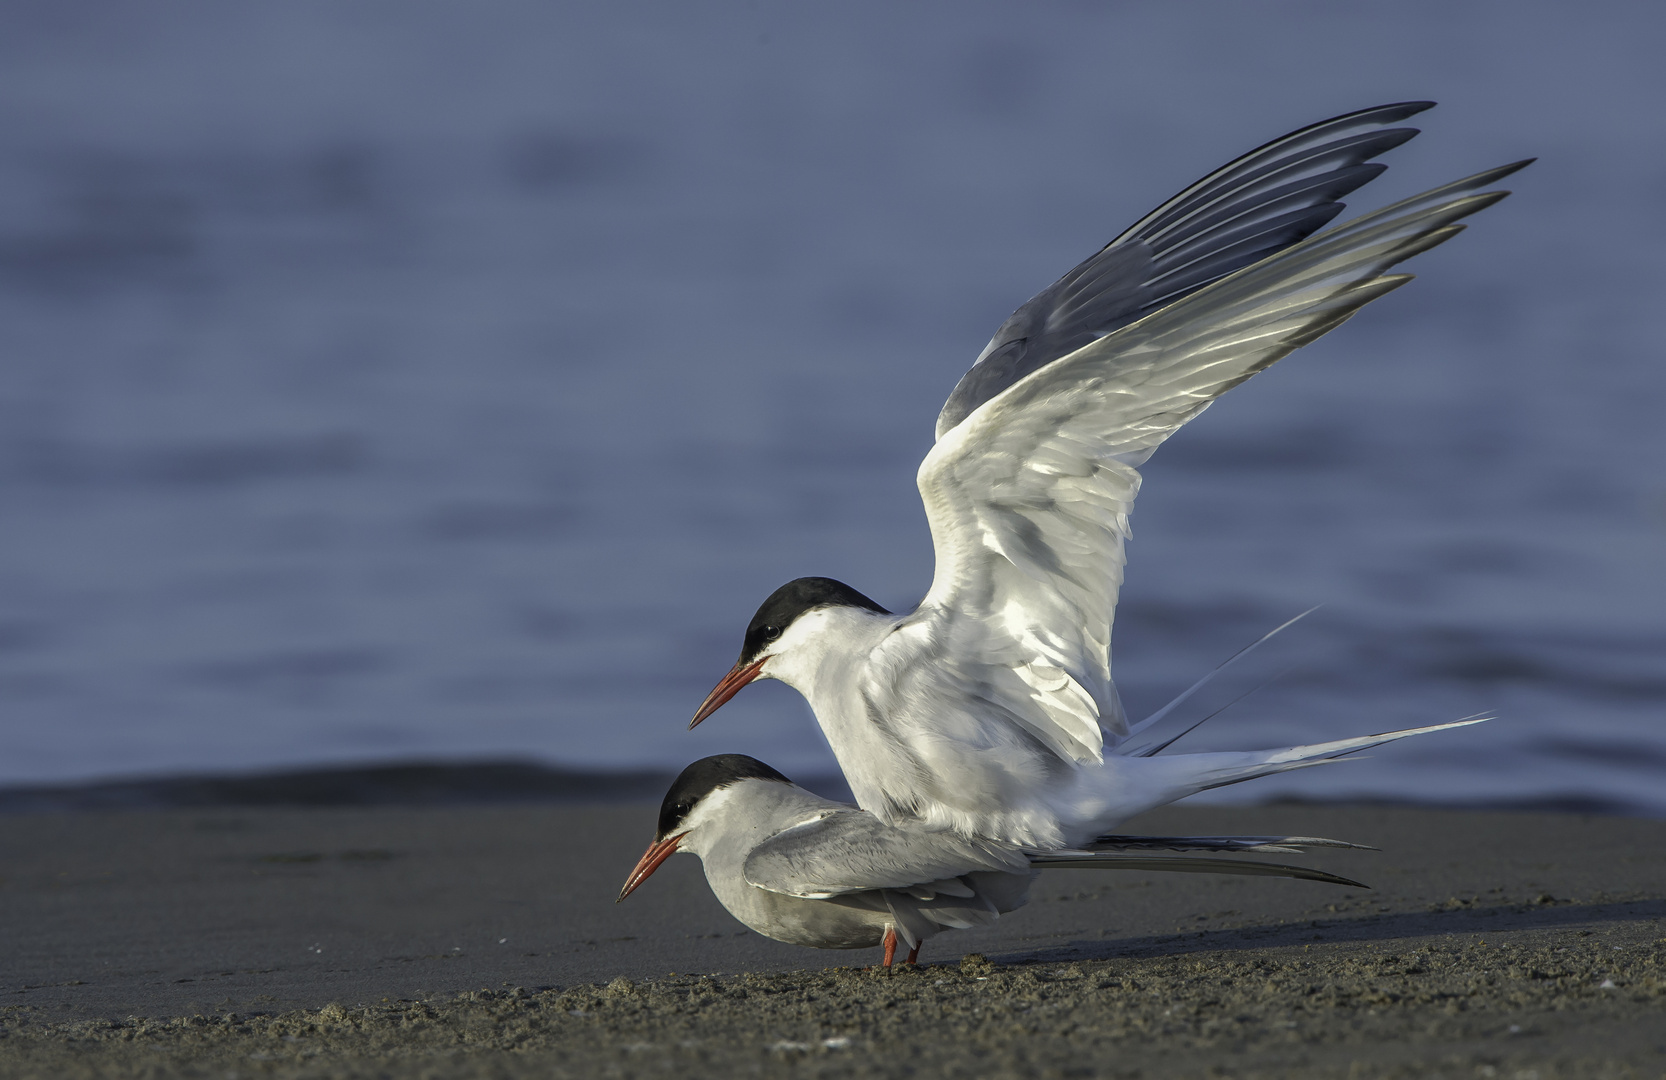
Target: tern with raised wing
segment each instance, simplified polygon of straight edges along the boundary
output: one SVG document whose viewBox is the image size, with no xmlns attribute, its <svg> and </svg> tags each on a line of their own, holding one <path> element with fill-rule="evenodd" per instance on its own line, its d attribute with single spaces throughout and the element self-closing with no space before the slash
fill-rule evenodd
<svg viewBox="0 0 1666 1080">
<path fill-rule="evenodd" d="M 1008 843 L 913 825 L 889 826 L 865 811 L 809 793 L 760 760 L 742 755 L 719 755 L 694 762 L 674 781 L 662 803 L 655 838 L 629 876 L 617 899 L 624 900 L 675 852 L 697 854 L 716 898 L 744 925 L 772 939 L 815 948 L 884 947 L 883 966 L 891 967 L 899 944 L 908 949 L 907 963 L 915 963 L 921 942 L 942 931 L 983 925 L 1023 905 L 1037 871 L 1048 868 L 1215 873 L 1296 878 L 1364 888 L 1358 882 L 1309 868 L 1273 863 L 1149 853 L 1155 851 L 1297 852 L 1309 847 L 1358 848 L 1362 845 L 1311 837 L 1104 837 L 1081 850 L 1031 852 Z"/>
<path fill-rule="evenodd" d="M 1078 846 L 1135 814 L 1210 787 L 1326 761 L 1406 736 L 1473 723 L 1476 719 L 1280 750 L 1159 756 L 1126 717 L 1111 677 L 1111 630 L 1141 466 L 1162 442 L 1228 390 L 1411 279 L 1388 269 L 1462 232 L 1460 221 L 1507 196 L 1490 186 L 1529 163 L 1525 160 L 1459 180 L 1320 232 L 1344 208 L 1339 200 L 1385 168 L 1372 159 L 1418 133 L 1398 124 L 1433 103 L 1384 105 L 1324 121 L 1266 144 L 1187 187 L 1016 311 L 1001 327 L 947 399 L 917 479 L 936 553 L 935 578 L 916 610 L 894 614 L 848 585 L 819 576 L 793 580 L 766 599 L 746 630 L 739 660 L 695 713 L 697 725 L 753 679 L 779 679 L 806 696 L 860 806 L 888 825 L 911 821 L 1042 850 Z"/>
</svg>

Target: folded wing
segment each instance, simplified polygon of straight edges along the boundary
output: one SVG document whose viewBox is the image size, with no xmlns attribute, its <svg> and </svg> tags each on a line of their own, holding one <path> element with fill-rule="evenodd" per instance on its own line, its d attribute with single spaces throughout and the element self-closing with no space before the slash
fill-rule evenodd
<svg viewBox="0 0 1666 1080">
<path fill-rule="evenodd" d="M 887 890 L 922 902 L 956 898 L 975 901 L 977 875 L 987 872 L 1022 874 L 1032 869 L 1071 868 L 1141 871 L 1217 873 L 1301 878 L 1352 885 L 1357 882 L 1308 868 L 1273 863 L 1145 854 L 1156 850 L 1257 852 L 1294 852 L 1307 847 L 1360 848 L 1354 844 L 1314 837 L 1186 837 L 1104 836 L 1085 849 L 1029 854 L 1011 845 L 969 838 L 953 831 L 898 828 L 886 825 L 869 813 L 853 810 L 832 812 L 784 830 L 755 848 L 744 864 L 744 877 L 754 887 L 801 898 L 819 900 Z"/>
<path fill-rule="evenodd" d="M 996 841 L 975 839 L 947 830 L 904 829 L 887 826 L 871 814 L 854 810 L 836 811 L 782 831 L 756 847 L 743 864 L 746 881 L 756 887 L 797 897 L 820 899 L 868 890 L 893 889 L 915 894 L 940 892 L 970 896 L 971 891 L 954 880 L 969 873 L 988 871 L 1026 874 L 1029 862 L 1018 848 Z"/>
</svg>

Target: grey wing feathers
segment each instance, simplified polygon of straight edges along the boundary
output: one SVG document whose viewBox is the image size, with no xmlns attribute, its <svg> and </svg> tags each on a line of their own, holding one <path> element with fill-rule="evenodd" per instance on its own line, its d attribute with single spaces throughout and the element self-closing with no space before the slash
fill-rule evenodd
<svg viewBox="0 0 1666 1080">
<path fill-rule="evenodd" d="M 1032 864 L 1040 869 L 1097 869 L 1143 871 L 1211 873 L 1250 876 L 1269 876 L 1311 880 L 1363 888 L 1370 887 L 1356 881 L 1309 868 L 1282 864 L 1181 856 L 1148 856 L 1102 853 L 1061 851 L 1032 857 Z"/>
<path fill-rule="evenodd" d="M 1192 837 L 1126 835 L 1105 835 L 1097 838 L 1085 847 L 1093 852 L 1173 851 L 1222 851 L 1276 853 L 1298 853 L 1308 847 L 1320 847 L 1365 850 L 1378 850 L 1368 846 L 1324 838 L 1295 836 L 1236 836 Z"/>
<path fill-rule="evenodd" d="M 1013 404 L 1075 384 L 1102 383 L 1105 390 L 1119 390 L 1107 411 L 1117 413 L 1106 448 L 1129 460 L 1147 453 L 1229 388 L 1339 325 L 1365 304 L 1410 280 L 1410 275 L 1384 275 L 1387 268 L 1447 240 L 1464 228 L 1456 222 L 1506 197 L 1508 191 L 1478 191 L 1530 163 L 1523 160 L 1445 185 L 1349 222 L 1271 256 L 1063 359 L 1047 373 L 1014 388 Z"/>
<path fill-rule="evenodd" d="M 1369 160 L 1414 137 L 1418 129 L 1386 127 L 1433 106 L 1431 101 L 1385 105 L 1330 119 L 1281 137 L 1233 161 L 1173 197 L 1020 308 L 1001 327 L 950 396 L 937 420 L 938 439 L 984 402 L 1038 368 L 1254 262 L 1298 242 L 1325 226 L 1344 208 L 1339 199 L 1377 176 L 1386 166 Z"/>
<path fill-rule="evenodd" d="M 758 845 L 745 861 L 743 872 L 748 884 L 770 891 L 806 898 L 824 898 L 873 889 L 896 889 L 925 898 L 924 893 L 958 894 L 954 879 L 972 872 L 1026 873 L 1029 865 L 1022 851 L 1010 845 L 945 830 L 906 829 L 887 826 L 871 814 L 854 810 L 837 812 L 786 829 Z"/>
</svg>

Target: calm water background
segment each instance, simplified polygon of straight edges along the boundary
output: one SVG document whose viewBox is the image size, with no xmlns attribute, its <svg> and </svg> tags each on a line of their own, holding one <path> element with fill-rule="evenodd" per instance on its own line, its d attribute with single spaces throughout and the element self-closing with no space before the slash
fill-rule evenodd
<svg viewBox="0 0 1666 1080">
<path fill-rule="evenodd" d="M 1005 314 L 1167 195 L 1232 156 L 1295 126 L 1382 101 L 1430 96 L 1444 103 L 1353 204 L 1364 209 L 1507 160 L 1539 154 L 1510 199 L 1413 267 L 1421 279 L 1228 396 L 1148 465 L 1117 634 L 1117 679 L 1137 715 L 1296 610 L 1326 605 L 1193 715 L 1284 673 L 1189 740 L 1197 748 L 1309 741 L 1496 710 L 1500 721 L 1231 793 L 1456 801 L 1569 800 L 1666 813 L 1666 64 L 1666 16 L 1649 4 L 766 4 L 446 5 L 397 3 L 4 4 L 0 13 L 0 783 L 393 760 L 519 756 L 577 766 L 679 766 L 707 752 L 750 751 L 793 773 L 834 769 L 801 699 L 776 683 L 750 689 L 695 734 L 685 719 L 733 658 L 745 620 L 769 589 L 800 573 L 842 577 L 892 607 L 912 604 L 930 581 L 931 552 L 912 479 L 941 400 Z"/>
</svg>

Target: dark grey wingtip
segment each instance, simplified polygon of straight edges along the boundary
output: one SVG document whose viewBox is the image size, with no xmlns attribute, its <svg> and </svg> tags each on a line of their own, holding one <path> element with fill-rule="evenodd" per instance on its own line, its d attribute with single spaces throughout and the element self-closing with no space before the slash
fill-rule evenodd
<svg viewBox="0 0 1666 1080">
<path fill-rule="evenodd" d="M 1390 125 L 1435 107 L 1437 102 L 1425 100 L 1390 103 L 1366 108 L 1326 118 L 1294 130 L 1262 144 L 1242 155 L 1223 168 L 1228 168 L 1255 157 L 1282 144 L 1292 143 L 1331 129 L 1357 128 L 1366 125 Z M 1419 133 L 1421 129 L 1412 128 L 1404 138 L 1408 139 Z"/>
<path fill-rule="evenodd" d="M 1438 103 L 1432 100 L 1416 100 L 1387 104 L 1363 110 L 1361 114 L 1380 113 L 1387 122 L 1395 122 L 1435 107 Z"/>
<path fill-rule="evenodd" d="M 1314 871 L 1306 875 L 1291 875 L 1296 878 L 1359 888 L 1372 892 L 1372 886 L 1336 875 L 1328 874 L 1321 871 Z"/>
<path fill-rule="evenodd" d="M 1094 838 L 1084 849 L 1095 852 L 1179 851 L 1292 852 L 1311 847 L 1374 851 L 1381 850 L 1372 846 L 1319 837 L 1301 836 L 1190 836 L 1109 834 Z"/>
<path fill-rule="evenodd" d="M 1369 889 L 1368 885 L 1319 870 L 1287 864 L 1198 857 L 1184 855 L 1162 856 L 1125 855 L 1118 853 L 1060 852 L 1031 854 L 1029 858 L 1032 866 L 1042 869 L 1058 868 L 1204 873 L 1249 876 L 1264 876 L 1299 879 Z"/>
<path fill-rule="evenodd" d="M 1494 171 L 1495 175 L 1485 182 L 1490 183 L 1497 179 L 1501 179 L 1514 173 L 1536 162 L 1539 159 L 1535 156 L 1520 160 L 1500 167 Z"/>
<path fill-rule="evenodd" d="M 1521 160 L 1486 170 L 1444 186 L 1444 189 L 1462 190 L 1482 188 L 1495 183 L 1533 164 L 1538 159 L 1534 157 Z M 1501 198 L 1511 193 L 1507 189 L 1492 193 Z"/>
<path fill-rule="evenodd" d="M 1381 173 L 1382 165 L 1367 163 L 1419 134 L 1419 128 L 1389 126 L 1433 107 L 1434 101 L 1416 100 L 1378 105 L 1318 121 L 1256 147 L 1182 190 L 1015 311 L 999 328 L 973 366 L 958 382 L 936 419 L 935 436 L 940 440 L 984 404 L 1029 374 L 1067 354 L 1319 231 L 1344 209 L 1340 199 Z M 1313 173 L 1315 160 L 1329 171 Z"/>
</svg>

